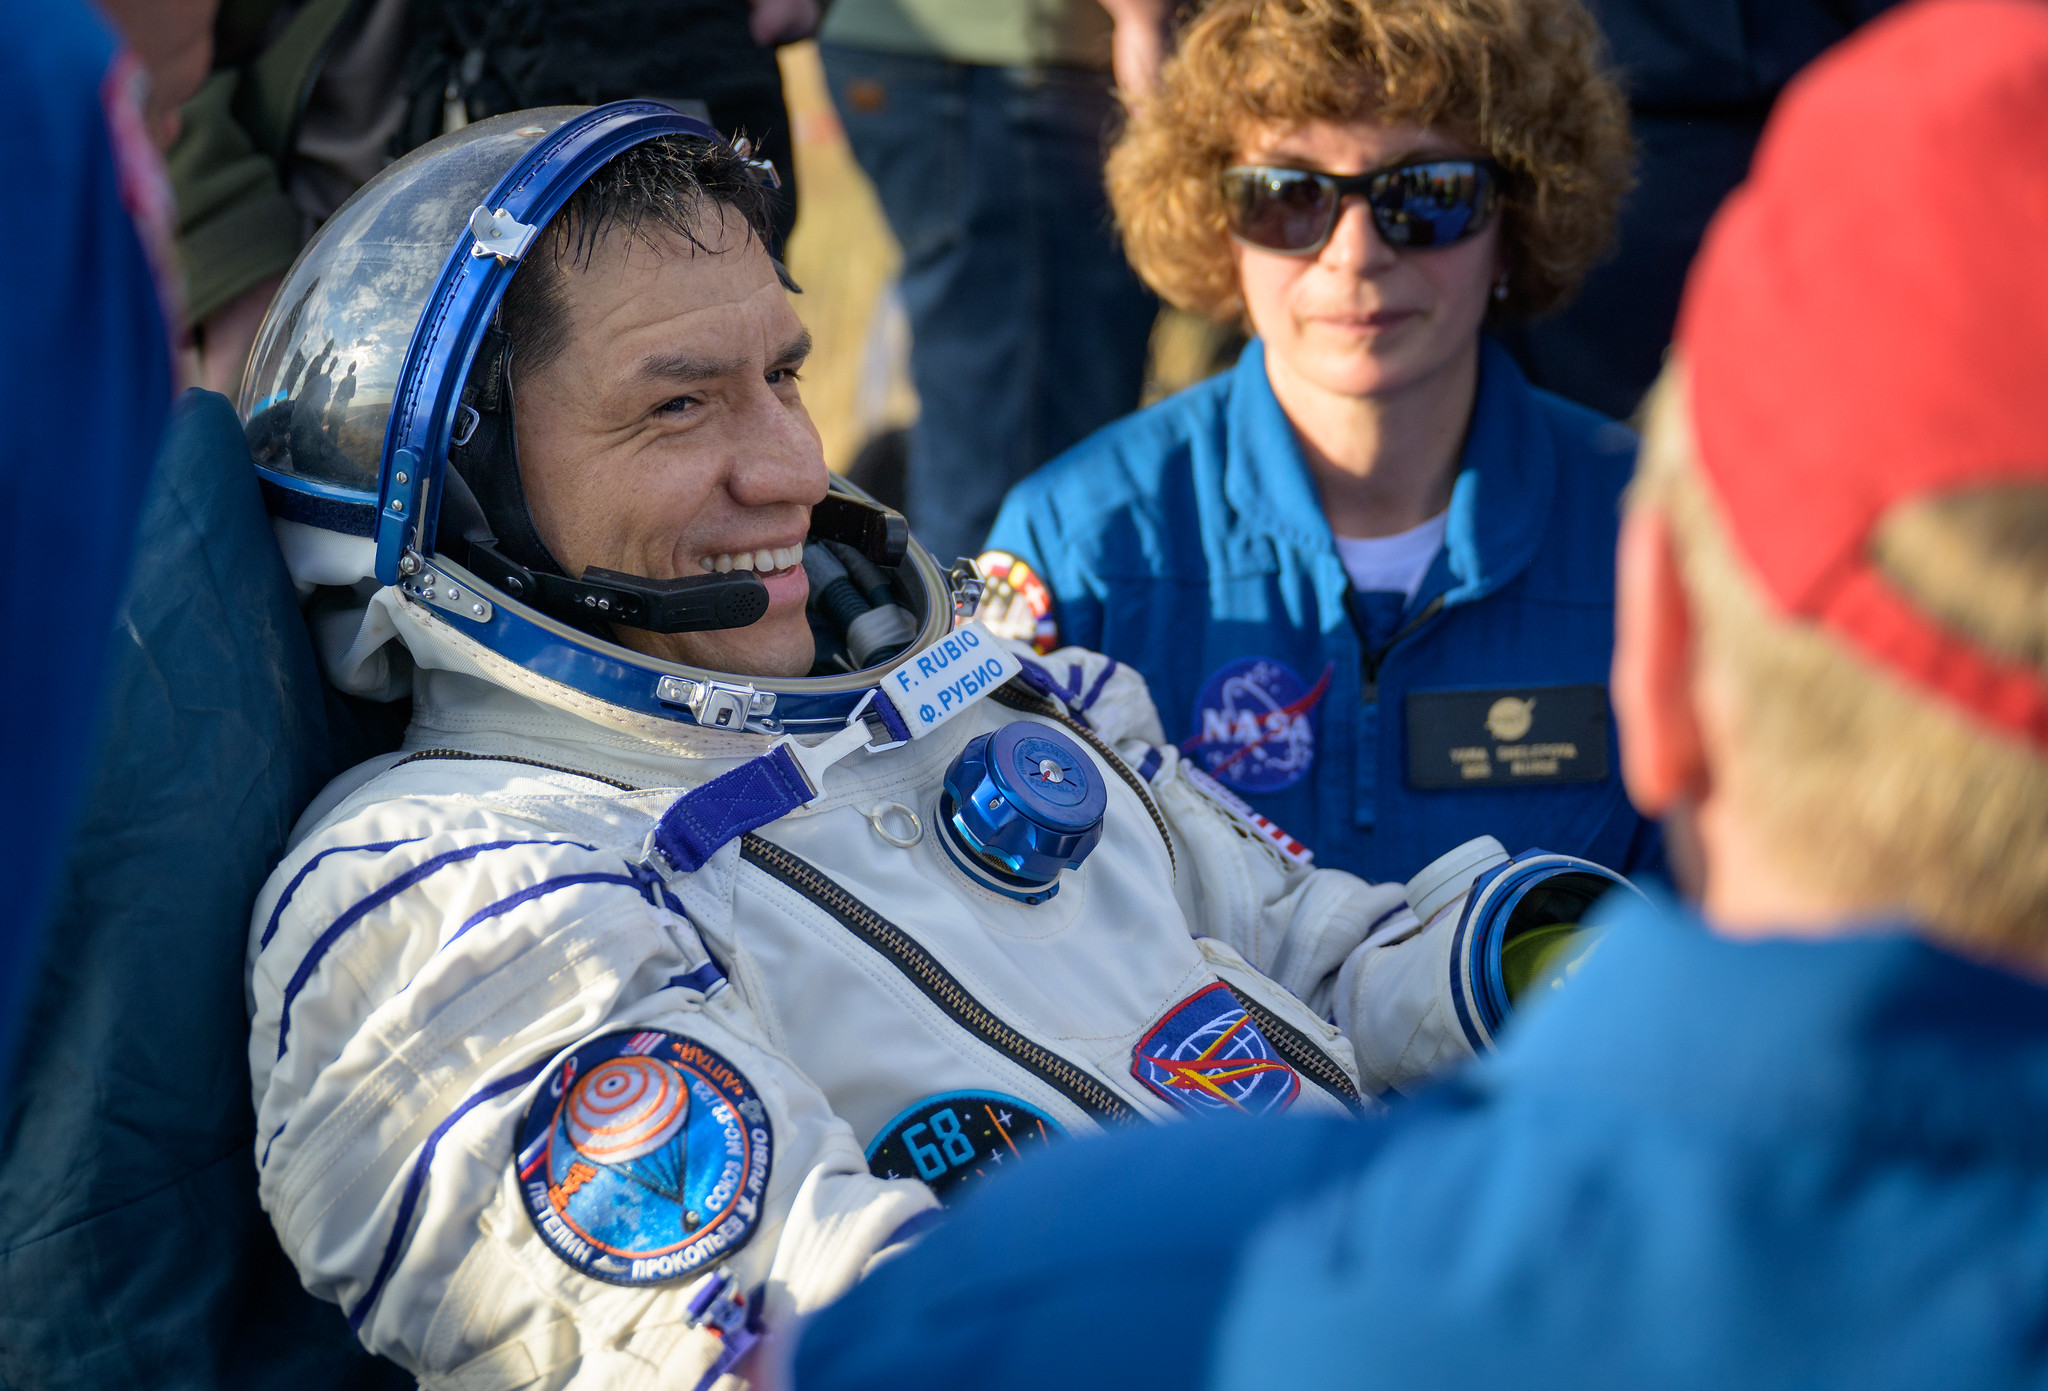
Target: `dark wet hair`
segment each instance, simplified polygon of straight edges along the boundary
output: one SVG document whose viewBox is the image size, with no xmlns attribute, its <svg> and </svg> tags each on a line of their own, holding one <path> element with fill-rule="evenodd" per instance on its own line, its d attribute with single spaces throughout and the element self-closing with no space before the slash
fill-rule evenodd
<svg viewBox="0 0 2048 1391">
<path fill-rule="evenodd" d="M 699 234 L 708 223 L 714 227 L 724 208 L 740 212 L 756 239 L 772 250 L 768 195 L 747 163 L 729 145 L 689 136 L 667 135 L 636 145 L 613 159 L 584 183 L 547 225 L 508 288 L 501 305 L 499 324 L 514 345 L 513 369 L 519 375 L 548 366 L 568 347 L 569 330 L 563 267 L 571 263 L 587 266 L 597 249 L 612 238 L 640 239 L 652 246 L 659 233 L 680 239 L 699 251 L 709 251 Z"/>
</svg>

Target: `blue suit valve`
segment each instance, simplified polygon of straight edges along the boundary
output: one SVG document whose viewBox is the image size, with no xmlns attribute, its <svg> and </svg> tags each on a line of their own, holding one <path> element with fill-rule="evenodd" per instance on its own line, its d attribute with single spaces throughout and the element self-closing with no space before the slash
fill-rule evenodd
<svg viewBox="0 0 2048 1391">
<path fill-rule="evenodd" d="M 1100 840 L 1108 797 L 1101 773 L 1085 752 L 1060 730 L 1026 719 L 972 739 L 946 772 L 940 806 L 940 843 L 960 870 L 979 885 L 1027 904 L 1042 903 L 1056 894 L 1061 870 L 1078 869 Z"/>
</svg>

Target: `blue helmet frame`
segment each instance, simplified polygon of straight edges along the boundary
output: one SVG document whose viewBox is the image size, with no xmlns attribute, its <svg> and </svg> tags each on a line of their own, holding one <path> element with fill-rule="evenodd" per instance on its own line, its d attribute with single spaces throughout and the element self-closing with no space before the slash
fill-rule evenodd
<svg viewBox="0 0 2048 1391">
<path fill-rule="evenodd" d="M 535 140 L 493 184 L 448 251 L 407 339 L 377 462 L 376 493 L 257 464 L 269 510 L 282 519 L 374 543 L 369 571 L 380 585 L 394 586 L 438 621 L 520 667 L 637 714 L 679 723 L 764 733 L 821 732 L 839 728 L 887 670 L 951 628 L 954 606 L 950 578 L 913 540 L 903 563 L 906 580 L 924 597 L 919 638 L 897 660 L 867 671 L 821 677 L 765 678 L 715 672 L 657 658 L 593 636 L 513 598 L 436 551 L 437 529 L 462 391 L 498 305 L 541 230 L 600 167 L 631 147 L 662 136 L 682 135 L 730 145 L 710 124 L 654 100 L 616 102 L 579 112 Z M 865 497 L 835 476 L 833 491 Z"/>
<path fill-rule="evenodd" d="M 654 101 L 623 101 L 597 107 L 562 124 L 521 157 L 490 192 L 483 207 L 526 230 L 526 241 L 513 256 L 489 251 L 480 240 L 457 242 L 411 338 L 386 433 L 377 502 L 375 576 L 384 585 L 399 583 L 403 554 L 410 549 L 423 558 L 434 555 L 441 485 L 445 474 L 459 396 L 486 328 L 537 231 L 547 223 L 598 169 L 625 150 L 660 136 L 678 134 L 727 143 L 710 124 Z"/>
</svg>

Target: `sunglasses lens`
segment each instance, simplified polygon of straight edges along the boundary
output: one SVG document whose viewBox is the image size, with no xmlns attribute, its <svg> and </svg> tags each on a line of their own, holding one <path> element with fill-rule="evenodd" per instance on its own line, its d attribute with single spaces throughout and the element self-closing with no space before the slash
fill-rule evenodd
<svg viewBox="0 0 2048 1391">
<path fill-rule="evenodd" d="M 1230 229 L 1238 238 L 1252 245 L 1281 252 L 1303 252 L 1317 246 L 1326 236 L 1334 220 L 1335 193 L 1332 187 L 1310 172 L 1281 169 L 1240 169 L 1229 171 L 1226 181 L 1226 208 Z"/>
<path fill-rule="evenodd" d="M 1475 161 L 1453 160 L 1412 165 L 1388 171 L 1377 179 L 1369 198 L 1378 230 L 1390 245 L 1407 248 L 1442 247 L 1482 230 L 1491 204 L 1491 183 L 1485 169 Z"/>
</svg>

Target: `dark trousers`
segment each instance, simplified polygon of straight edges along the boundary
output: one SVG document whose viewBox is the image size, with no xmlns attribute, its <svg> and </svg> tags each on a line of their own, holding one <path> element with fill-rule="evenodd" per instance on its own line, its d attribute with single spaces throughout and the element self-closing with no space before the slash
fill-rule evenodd
<svg viewBox="0 0 2048 1391">
<path fill-rule="evenodd" d="M 1137 407 L 1156 302 L 1128 266 L 1113 231 L 1102 185 L 1102 156 L 1116 106 L 1108 75 L 1081 69 L 1016 69 L 969 65 L 827 45 L 823 55 L 834 98 L 856 157 L 873 182 L 904 255 L 900 288 L 912 332 L 911 367 L 922 410 L 910 437 L 906 504 L 913 531 L 942 562 L 978 554 L 1009 486 L 1082 438 Z"/>
</svg>

